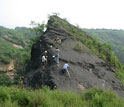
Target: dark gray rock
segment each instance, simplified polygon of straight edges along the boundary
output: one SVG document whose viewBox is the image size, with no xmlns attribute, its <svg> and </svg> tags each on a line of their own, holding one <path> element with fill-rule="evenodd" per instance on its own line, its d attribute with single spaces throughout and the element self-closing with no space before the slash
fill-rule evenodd
<svg viewBox="0 0 124 107">
<path fill-rule="evenodd" d="M 109 65 L 107 64 L 101 59 L 99 57 L 92 54 L 87 47 L 79 41 L 78 41 L 73 40 L 71 34 L 68 33 L 65 29 L 57 27 L 54 27 L 54 29 L 49 27 L 49 25 L 55 22 L 50 20 L 48 23 L 48 28 L 46 32 L 41 36 L 40 40 L 35 43 L 32 47 L 31 54 L 31 59 L 28 65 L 27 70 L 24 81 L 25 81 L 25 87 L 40 88 L 45 85 L 49 86 L 52 89 L 56 87 L 61 90 L 71 90 L 77 92 L 81 92 L 82 90 L 80 89 L 87 89 L 93 87 L 99 87 L 113 90 L 119 94 L 120 96 L 124 97 L 124 85 L 116 78 L 114 72 L 115 72 L 114 68 L 110 69 Z M 45 50 L 49 51 L 48 52 L 48 60 L 47 67 L 46 71 L 42 71 L 42 67 L 41 58 Z M 58 47 L 60 50 L 60 65 L 61 66 L 57 67 L 55 62 L 54 62 L 53 58 L 55 47 Z M 62 74 L 61 71 L 63 64 L 67 61 L 68 61 L 71 68 L 69 70 L 71 77 L 70 79 L 67 74 Z M 81 44 L 81 45 L 85 47 L 86 51 L 79 52 L 74 50 L 75 45 L 77 42 Z M 62 39 L 62 44 L 56 44 L 54 40 L 56 36 L 60 36 L 58 37 Z M 52 48 L 50 47 L 52 44 Z"/>
</svg>

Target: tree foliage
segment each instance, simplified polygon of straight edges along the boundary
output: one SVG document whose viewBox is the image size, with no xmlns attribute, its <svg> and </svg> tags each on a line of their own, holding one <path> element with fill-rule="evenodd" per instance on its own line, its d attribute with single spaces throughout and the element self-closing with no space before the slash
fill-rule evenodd
<svg viewBox="0 0 124 107">
<path fill-rule="evenodd" d="M 31 21 L 31 24 L 30 25 L 32 26 L 31 30 L 35 32 L 39 35 L 41 36 L 44 32 L 46 29 L 47 25 L 43 23 L 45 22 L 42 22 L 42 24 L 38 23 L 34 22 L 36 21 Z"/>
<path fill-rule="evenodd" d="M 123 48 L 124 44 L 124 31 L 123 30 L 119 30 L 107 29 L 82 29 L 89 34 L 87 35 L 91 35 L 90 36 L 98 38 L 99 41 L 108 43 L 109 44 L 112 46 L 112 50 L 118 58 L 123 65 L 124 65 L 124 53 L 123 55 L 124 51 L 124 46 Z"/>
</svg>

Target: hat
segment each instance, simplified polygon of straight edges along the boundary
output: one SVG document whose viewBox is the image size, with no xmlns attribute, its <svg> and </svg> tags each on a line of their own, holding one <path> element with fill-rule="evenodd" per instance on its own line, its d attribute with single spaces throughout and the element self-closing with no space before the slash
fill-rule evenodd
<svg viewBox="0 0 124 107">
<path fill-rule="evenodd" d="M 47 51 L 44 52 L 47 53 Z"/>
</svg>

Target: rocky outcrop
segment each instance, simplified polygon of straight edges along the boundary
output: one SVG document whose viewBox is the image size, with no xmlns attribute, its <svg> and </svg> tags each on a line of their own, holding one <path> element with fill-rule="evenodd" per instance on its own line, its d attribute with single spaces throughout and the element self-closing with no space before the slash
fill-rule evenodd
<svg viewBox="0 0 124 107">
<path fill-rule="evenodd" d="M 14 69 L 14 61 L 12 59 L 12 62 L 11 60 L 9 64 L 6 64 L 2 62 L 0 62 L 0 71 L 9 71 Z"/>
<path fill-rule="evenodd" d="M 48 28 L 47 30 L 35 44 L 33 44 L 31 52 L 31 58 L 29 63 L 27 69 L 24 80 L 25 84 L 25 87 L 28 87 L 39 88 L 45 85 L 49 86 L 52 89 L 56 87 L 61 90 L 70 90 L 78 92 L 80 92 L 89 88 L 94 87 L 99 87 L 113 90 L 119 94 L 120 96 L 124 97 L 124 85 L 116 78 L 114 73 L 106 63 L 105 61 L 99 58 L 99 57 L 92 54 L 87 47 L 78 40 L 73 39 L 73 35 L 72 35 L 62 26 L 60 26 L 56 25 L 56 19 L 57 20 L 64 21 L 58 17 L 54 16 L 48 22 Z M 45 50 L 49 51 L 48 52 L 48 60 L 47 67 L 46 71 L 42 71 L 42 67 L 41 58 Z M 53 59 L 54 51 L 57 46 L 60 50 L 60 65 L 61 66 L 57 67 L 56 64 Z M 70 79 L 67 74 L 62 74 L 61 70 L 63 65 L 67 60 L 70 66 L 70 67 L 69 71 L 71 76 Z M 84 50 L 80 52 L 75 50 L 75 45 L 77 42 L 83 46 L 84 48 L 85 46 Z M 55 39 L 57 35 L 60 39 L 61 37 L 62 42 L 61 44 L 55 43 Z M 66 22 L 65 22 L 68 26 L 72 26 Z M 53 26 L 55 27 L 52 26 L 55 25 L 57 26 Z M 53 47 L 50 46 L 52 45 Z"/>
</svg>

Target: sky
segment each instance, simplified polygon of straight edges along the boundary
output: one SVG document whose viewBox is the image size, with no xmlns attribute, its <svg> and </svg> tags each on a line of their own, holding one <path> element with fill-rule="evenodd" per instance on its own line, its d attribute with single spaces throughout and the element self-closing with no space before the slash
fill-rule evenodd
<svg viewBox="0 0 124 107">
<path fill-rule="evenodd" d="M 48 18 L 48 15 L 50 15 L 53 13 L 59 13 L 61 18 L 66 18 L 71 24 L 78 25 L 82 28 L 98 28 L 117 29 L 124 29 L 124 0 L 0 0 L 0 26 L 3 26 L 9 28 L 14 28 L 18 26 L 22 27 L 20 26 L 30 27 L 30 22 L 33 21 L 37 22 L 38 23 L 42 23 L 42 21 L 43 21 L 47 22 Z"/>
</svg>

